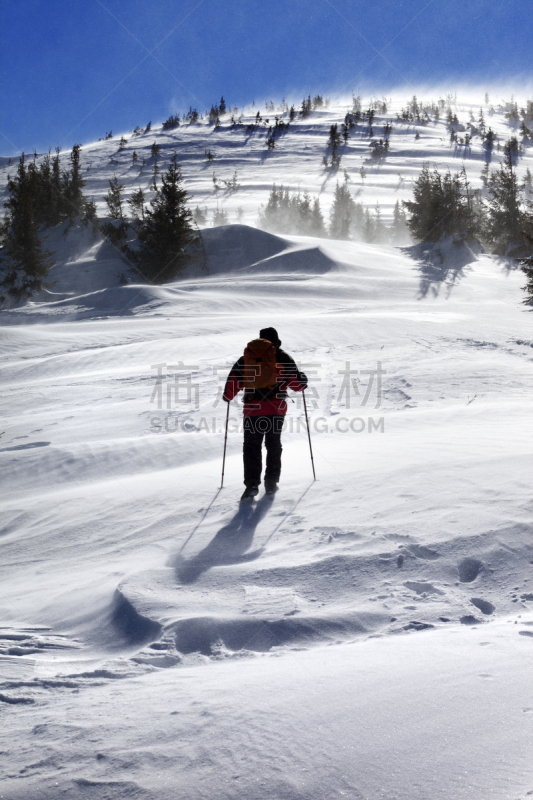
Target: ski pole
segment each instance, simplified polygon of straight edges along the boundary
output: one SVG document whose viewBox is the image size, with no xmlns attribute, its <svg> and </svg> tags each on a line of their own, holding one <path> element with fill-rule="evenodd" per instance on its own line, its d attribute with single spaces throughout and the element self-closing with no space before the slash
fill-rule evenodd
<svg viewBox="0 0 533 800">
<path fill-rule="evenodd" d="M 310 450 L 311 460 L 314 479 L 316 482 L 316 476 L 315 472 L 313 454 L 311 441 L 309 423 L 305 396 L 305 392 L 306 391 L 302 390 L 304 409 L 305 413 L 307 430 Z"/>
<path fill-rule="evenodd" d="M 223 488 L 223 484 L 225 467 L 226 448 L 227 440 L 228 427 L 229 415 L 230 405 L 228 401 L 227 407 L 227 411 L 225 429 L 224 447 L 223 454 L 222 476 L 221 481 L 221 488 Z"/>
</svg>

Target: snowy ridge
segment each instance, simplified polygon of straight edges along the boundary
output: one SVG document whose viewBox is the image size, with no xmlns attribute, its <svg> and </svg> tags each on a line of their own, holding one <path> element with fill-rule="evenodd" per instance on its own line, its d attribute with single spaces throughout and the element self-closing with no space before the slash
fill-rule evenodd
<svg viewBox="0 0 533 800">
<path fill-rule="evenodd" d="M 230 523 L 226 523 L 204 549 L 188 559 L 178 554 L 174 567 L 137 574 L 120 585 L 118 591 L 142 617 L 161 624 L 162 637 L 178 656 L 199 652 L 206 656 L 218 655 L 222 647 L 227 654 L 238 651 L 261 652 L 285 646 L 353 641 L 354 637 L 424 630 L 449 624 L 478 625 L 495 613 L 505 616 L 514 613 L 513 602 L 526 610 L 533 597 L 526 582 L 502 597 L 498 587 L 502 579 L 511 579 L 519 564 L 529 554 L 530 526 L 455 539 L 438 545 L 438 550 L 417 543 L 413 535 L 388 533 L 372 539 L 367 531 L 357 532 L 333 526 L 311 527 L 306 546 L 295 533 L 304 521 L 287 522 L 283 534 L 290 534 L 289 543 L 277 543 L 276 558 L 261 548 L 249 551 L 256 522 L 271 501 L 265 497 L 254 510 L 240 509 Z M 509 536 L 515 545 L 511 554 L 504 544 Z M 381 594 L 376 594 L 376 584 L 381 584 Z M 395 617 L 386 613 L 393 605 Z M 478 587 L 483 597 L 475 595 Z M 408 604 L 398 608 L 398 601 Z"/>
</svg>

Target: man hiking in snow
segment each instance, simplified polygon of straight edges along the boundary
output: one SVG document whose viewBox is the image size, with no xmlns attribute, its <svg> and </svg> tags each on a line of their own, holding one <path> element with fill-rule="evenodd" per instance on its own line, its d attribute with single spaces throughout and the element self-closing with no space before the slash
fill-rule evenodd
<svg viewBox="0 0 533 800">
<path fill-rule="evenodd" d="M 299 371 L 293 359 L 283 350 L 276 329 L 271 327 L 260 330 L 259 338 L 249 342 L 244 352 L 231 369 L 224 390 L 223 399 L 228 403 L 244 388 L 244 437 L 243 450 L 245 490 L 240 500 L 252 498 L 258 494 L 262 470 L 262 445 L 264 437 L 267 452 L 264 484 L 267 495 L 276 492 L 281 470 L 281 434 L 287 407 L 287 390 L 300 391 L 307 389 L 307 379 L 304 373 Z"/>
</svg>

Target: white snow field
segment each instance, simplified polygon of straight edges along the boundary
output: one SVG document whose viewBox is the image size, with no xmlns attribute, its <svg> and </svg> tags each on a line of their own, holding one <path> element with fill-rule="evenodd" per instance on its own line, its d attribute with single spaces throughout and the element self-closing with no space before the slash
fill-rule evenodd
<svg viewBox="0 0 533 800">
<path fill-rule="evenodd" d="M 158 287 L 120 281 L 128 266 L 112 247 L 86 229 L 52 230 L 48 246 L 57 253 L 53 288 L 29 303 L 0 312 L 2 409 L 1 439 L 0 799 L 7 800 L 105 799 L 382 800 L 524 800 L 533 793 L 533 597 L 531 311 L 522 304 L 524 277 L 514 261 L 446 243 L 442 265 L 420 249 L 269 234 L 252 227 L 274 181 L 318 193 L 327 212 L 335 179 L 320 166 L 331 122 L 341 122 L 347 106 L 339 104 L 294 124 L 268 155 L 262 135 L 201 124 L 143 138 L 179 152 L 193 204 L 217 206 L 203 149 L 217 142 L 222 173 L 237 170 L 244 186 L 230 197 L 245 223 L 204 230 L 209 272 Z M 317 480 L 313 477 L 300 395 L 289 404 L 279 493 L 242 507 L 241 405 L 232 403 L 224 488 L 220 486 L 226 405 L 219 398 L 227 371 L 261 327 L 272 326 L 311 380 L 307 395 Z M 416 177 L 424 159 L 456 169 L 463 165 L 440 122 L 419 129 L 395 122 L 388 159 L 380 166 L 370 166 L 363 188 L 357 173 L 368 138 L 354 136 L 343 159 L 360 201 L 387 209 L 412 192 L 394 176 Z M 117 145 L 114 139 L 82 148 L 91 165 L 88 192 L 103 195 L 115 167 L 130 191 L 137 183 L 108 160 Z M 476 186 L 483 162 L 476 138 L 465 163 Z M 513 130 L 498 111 L 489 120 L 503 141 Z M 466 124 L 468 104 L 457 103 L 458 117 Z"/>
</svg>

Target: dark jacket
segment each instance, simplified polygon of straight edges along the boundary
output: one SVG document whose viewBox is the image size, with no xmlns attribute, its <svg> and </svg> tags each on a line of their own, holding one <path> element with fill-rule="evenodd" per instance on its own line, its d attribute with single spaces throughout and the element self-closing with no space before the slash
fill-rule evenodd
<svg viewBox="0 0 533 800">
<path fill-rule="evenodd" d="M 243 416 L 274 415 L 285 416 L 287 409 L 286 397 L 288 388 L 294 391 L 301 391 L 307 388 L 307 377 L 303 372 L 299 371 L 292 357 L 278 346 L 276 358 L 277 385 L 271 389 L 265 389 L 245 390 Z M 231 369 L 224 390 L 223 399 L 230 402 L 243 387 L 243 378 L 244 356 L 241 356 Z"/>
</svg>

